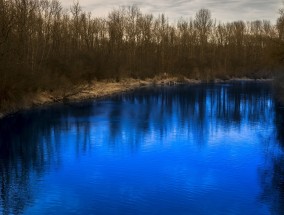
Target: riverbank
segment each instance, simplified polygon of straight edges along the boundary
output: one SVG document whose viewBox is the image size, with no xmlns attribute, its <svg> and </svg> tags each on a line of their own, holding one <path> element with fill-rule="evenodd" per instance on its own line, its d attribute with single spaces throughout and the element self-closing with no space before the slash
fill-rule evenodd
<svg viewBox="0 0 284 215">
<path fill-rule="evenodd" d="M 94 81 L 89 84 L 84 85 L 76 86 L 72 88 L 50 92 L 45 91 L 34 94 L 26 97 L 24 101 L 19 104 L 12 104 L 5 110 L 0 111 L 0 119 L 6 116 L 17 112 L 22 110 L 26 110 L 35 107 L 57 103 L 62 103 L 71 102 L 82 101 L 90 99 L 95 99 L 102 98 L 108 96 L 133 90 L 141 87 L 145 87 L 155 85 L 166 85 L 187 84 L 200 83 L 201 81 L 196 80 L 192 80 L 184 78 L 178 78 L 174 77 L 170 78 L 157 78 L 143 80 L 135 79 L 126 79 L 116 82 L 111 80 L 105 81 Z"/>
<path fill-rule="evenodd" d="M 40 92 L 31 96 L 27 97 L 23 103 L 11 105 L 8 111 L 0 111 L 0 119 L 6 116 L 17 112 L 22 110 L 26 110 L 35 107 L 57 103 L 61 103 L 81 101 L 92 99 L 97 99 L 133 90 L 138 88 L 150 86 L 161 85 L 193 84 L 198 84 L 204 81 L 198 80 L 188 79 L 184 77 L 156 77 L 152 79 L 141 80 L 137 79 L 124 79 L 119 82 L 111 81 L 101 81 L 99 82 L 95 81 L 87 85 L 76 86 L 71 89 L 59 90 L 55 92 Z M 272 79 L 258 79 L 238 78 L 234 78 L 236 79 L 224 80 L 217 79 L 212 82 L 218 83 L 237 81 L 272 81 Z"/>
</svg>

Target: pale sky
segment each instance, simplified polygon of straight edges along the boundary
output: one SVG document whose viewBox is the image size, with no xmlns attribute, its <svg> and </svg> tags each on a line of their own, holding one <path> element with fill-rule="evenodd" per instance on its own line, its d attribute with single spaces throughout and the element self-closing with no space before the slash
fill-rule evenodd
<svg viewBox="0 0 284 215">
<path fill-rule="evenodd" d="M 240 20 L 249 21 L 258 19 L 261 20 L 270 20 L 274 23 L 278 16 L 278 10 L 282 5 L 283 0 L 79 0 L 83 10 L 92 12 L 94 16 L 102 16 L 106 17 L 111 10 L 120 6 L 127 6 L 136 5 L 140 8 L 142 12 L 147 12 L 157 15 L 163 13 L 173 21 L 177 20 L 181 17 L 187 18 L 188 17 L 194 17 L 195 14 L 199 9 L 204 8 L 209 9 L 212 13 L 212 17 L 217 19 L 219 21 L 233 21 Z M 74 0 L 61 0 L 62 4 L 65 8 L 69 8 L 72 4 Z"/>
</svg>

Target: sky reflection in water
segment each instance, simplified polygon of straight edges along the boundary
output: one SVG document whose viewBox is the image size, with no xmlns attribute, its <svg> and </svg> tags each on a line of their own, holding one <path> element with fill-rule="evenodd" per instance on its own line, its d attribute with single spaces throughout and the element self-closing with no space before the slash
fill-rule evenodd
<svg viewBox="0 0 284 215">
<path fill-rule="evenodd" d="M 284 196 L 283 113 L 276 107 L 269 84 L 241 83 L 227 84 L 147 88 L 105 100 L 80 104 L 74 104 L 44 108 L 19 114 L 0 121 L 0 213 L 7 214 L 284 214 Z"/>
</svg>

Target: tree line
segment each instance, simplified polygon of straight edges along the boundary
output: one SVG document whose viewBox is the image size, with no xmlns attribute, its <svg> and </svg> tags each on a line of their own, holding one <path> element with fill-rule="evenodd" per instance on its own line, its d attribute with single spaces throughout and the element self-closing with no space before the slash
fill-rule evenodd
<svg viewBox="0 0 284 215">
<path fill-rule="evenodd" d="M 64 9 L 59 0 L 0 0 L 0 108 L 12 101 L 17 101 L 25 95 L 31 94 L 39 91 L 52 91 L 60 89 L 68 89 L 75 85 L 83 83 L 89 83 L 94 80 L 109 79 L 120 80 L 128 77 L 141 79 L 166 74 L 209 81 L 217 78 L 224 79 L 235 77 L 265 78 L 271 77 L 279 70 L 284 59 L 284 10 L 281 8 L 276 24 L 263 20 L 258 20 L 250 22 L 238 21 L 225 23 L 219 22 L 212 18 L 211 13 L 208 9 L 200 9 L 193 18 L 181 18 L 177 23 L 171 23 L 164 13 L 155 18 L 152 14 L 142 13 L 138 7 L 134 6 L 118 8 L 110 12 L 106 18 L 96 17 L 90 13 L 83 11 L 78 1 L 74 3 L 69 10 Z"/>
</svg>

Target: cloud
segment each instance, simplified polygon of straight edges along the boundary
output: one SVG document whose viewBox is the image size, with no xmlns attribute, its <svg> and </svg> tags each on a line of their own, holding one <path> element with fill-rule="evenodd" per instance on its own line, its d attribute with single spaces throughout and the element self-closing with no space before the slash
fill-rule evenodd
<svg viewBox="0 0 284 215">
<path fill-rule="evenodd" d="M 281 6 L 281 0 L 80 0 L 80 3 L 84 10 L 93 12 L 95 16 L 106 16 L 113 9 L 122 6 L 137 5 L 143 12 L 157 14 L 165 13 L 173 22 L 181 17 L 194 17 L 195 14 L 199 9 L 204 8 L 211 10 L 213 17 L 221 21 L 248 20 L 270 20 L 274 22 L 278 15 L 278 10 Z M 61 0 L 63 6 L 68 8 L 73 2 L 73 0 Z"/>
</svg>

